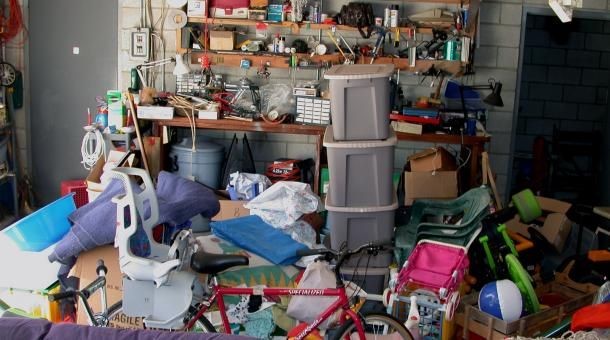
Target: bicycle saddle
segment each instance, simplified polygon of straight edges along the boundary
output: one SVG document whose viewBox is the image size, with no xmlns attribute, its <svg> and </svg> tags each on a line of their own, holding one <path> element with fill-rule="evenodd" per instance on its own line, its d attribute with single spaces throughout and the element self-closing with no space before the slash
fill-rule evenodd
<svg viewBox="0 0 610 340">
<path fill-rule="evenodd" d="M 193 270 L 199 273 L 206 274 L 216 274 L 232 267 L 244 265 L 249 265 L 249 260 L 246 256 L 240 255 L 227 255 L 213 254 L 202 251 L 199 251 L 192 255 L 190 265 Z"/>
</svg>

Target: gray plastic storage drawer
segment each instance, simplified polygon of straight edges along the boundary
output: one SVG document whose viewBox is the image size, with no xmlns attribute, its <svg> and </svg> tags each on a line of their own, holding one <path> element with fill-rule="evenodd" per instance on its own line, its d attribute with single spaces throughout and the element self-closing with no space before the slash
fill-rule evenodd
<svg viewBox="0 0 610 340">
<path fill-rule="evenodd" d="M 330 243 L 332 249 L 338 250 L 345 246 L 349 249 L 354 249 L 366 243 L 372 242 L 391 243 L 394 232 L 394 215 L 398 205 L 395 200 L 393 204 L 380 207 L 359 207 L 353 208 L 341 207 L 337 207 L 326 204 L 326 208 L 328 211 L 327 222 L 327 226 L 330 230 Z M 380 252 L 377 256 L 371 256 L 369 261 L 369 255 L 365 253 L 359 256 L 353 256 L 345 265 L 352 266 L 370 266 L 379 267 L 388 266 L 392 261 L 392 252 Z"/>
<path fill-rule="evenodd" d="M 392 204 L 394 199 L 394 191 L 392 177 L 394 162 L 394 150 L 397 140 L 394 132 L 392 130 L 388 139 L 379 141 L 345 141 L 341 142 L 334 139 L 332 126 L 328 126 L 325 132 L 323 144 L 327 149 L 327 154 L 329 173 L 329 191 L 327 195 L 328 203 L 333 206 L 346 207 L 383 206 Z"/>
<path fill-rule="evenodd" d="M 324 77 L 329 80 L 332 122 L 336 140 L 371 140 L 388 138 L 389 117 L 390 109 L 389 105 L 390 91 L 389 78 L 394 70 L 394 65 L 390 64 L 369 65 L 364 63 L 355 65 L 335 65 L 325 73 Z"/>
<path fill-rule="evenodd" d="M 388 287 L 390 272 L 389 267 L 374 267 L 370 266 L 367 268 L 365 262 L 360 268 L 342 267 L 341 270 L 345 280 L 351 281 L 361 287 L 366 293 L 382 295 L 385 288 Z"/>
</svg>

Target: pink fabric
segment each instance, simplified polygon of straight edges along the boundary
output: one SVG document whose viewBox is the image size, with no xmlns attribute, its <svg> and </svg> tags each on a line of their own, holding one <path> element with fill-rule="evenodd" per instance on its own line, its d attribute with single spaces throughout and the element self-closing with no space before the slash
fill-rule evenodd
<svg viewBox="0 0 610 340">
<path fill-rule="evenodd" d="M 469 262 L 466 252 L 462 249 L 453 246 L 426 242 L 420 242 L 408 258 L 407 266 L 400 271 L 398 279 L 398 291 L 402 290 L 406 284 L 414 284 L 438 293 L 439 289 L 444 288 L 447 290 L 447 297 L 451 292 L 456 291 L 468 268 Z M 454 273 L 456 273 L 456 277 L 454 279 Z"/>
</svg>

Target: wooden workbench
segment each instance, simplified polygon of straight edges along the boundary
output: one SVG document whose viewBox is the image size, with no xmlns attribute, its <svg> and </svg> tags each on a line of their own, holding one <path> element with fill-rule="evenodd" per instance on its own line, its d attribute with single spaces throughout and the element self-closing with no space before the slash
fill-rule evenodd
<svg viewBox="0 0 610 340">
<path fill-rule="evenodd" d="M 202 129 L 236 131 L 257 132 L 289 134 L 306 135 L 316 136 L 316 151 L 314 175 L 314 192 L 318 193 L 320 177 L 321 154 L 323 145 L 323 137 L 326 126 L 293 124 L 271 124 L 261 121 L 252 122 L 226 119 L 214 120 L 203 120 L 195 119 L 196 129 Z M 400 140 L 418 142 L 425 142 L 439 144 L 455 144 L 468 146 L 472 153 L 470 159 L 470 165 L 468 175 L 468 187 L 473 187 L 478 185 L 478 172 L 480 168 L 480 158 L 481 154 L 484 150 L 485 144 L 490 141 L 490 137 L 468 136 L 441 134 L 426 134 L 420 135 L 397 132 L 397 138 Z M 179 127 L 186 128 L 190 127 L 189 120 L 185 117 L 177 117 L 170 120 L 155 120 L 154 123 L 159 127 Z M 159 128 L 156 129 L 160 133 Z"/>
</svg>

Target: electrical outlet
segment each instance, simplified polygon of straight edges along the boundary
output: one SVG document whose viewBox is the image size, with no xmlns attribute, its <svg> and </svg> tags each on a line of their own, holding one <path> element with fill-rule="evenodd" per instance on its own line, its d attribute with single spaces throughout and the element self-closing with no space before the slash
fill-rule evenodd
<svg viewBox="0 0 610 340">
<path fill-rule="evenodd" d="M 150 42 L 150 28 L 138 28 L 131 31 L 130 38 L 130 58 L 133 60 L 149 60 Z"/>
</svg>

